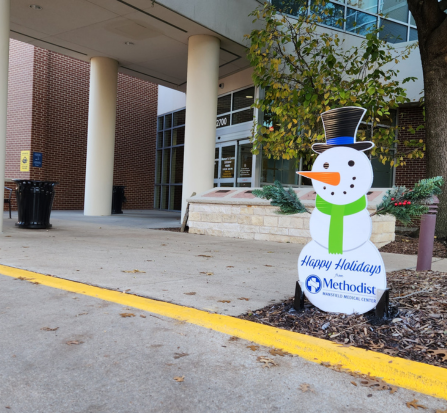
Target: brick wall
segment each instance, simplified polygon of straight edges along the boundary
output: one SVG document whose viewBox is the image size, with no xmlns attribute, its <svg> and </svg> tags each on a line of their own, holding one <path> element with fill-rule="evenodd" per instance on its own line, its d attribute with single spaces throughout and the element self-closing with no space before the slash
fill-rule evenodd
<svg viewBox="0 0 447 413">
<path fill-rule="evenodd" d="M 9 90 L 10 98 L 8 109 L 7 163 L 6 178 L 23 178 L 58 181 L 53 209 L 70 210 L 83 210 L 84 196 L 87 138 L 90 64 L 16 41 L 11 41 Z M 153 208 L 156 124 L 158 89 L 156 85 L 119 73 L 118 82 L 117 113 L 115 157 L 114 185 L 126 185 L 126 195 L 128 202 L 124 205 L 124 209 L 148 209 Z M 30 173 L 19 172 L 20 149 L 43 152 L 43 168 L 32 168 Z"/>
<path fill-rule="evenodd" d="M 398 123 L 400 127 L 398 138 L 399 142 L 412 139 L 423 139 L 425 142 L 425 130 L 422 129 L 414 134 L 411 134 L 408 130 L 409 125 L 415 129 L 420 125 L 424 125 L 424 121 L 422 108 L 418 107 L 409 107 L 407 108 L 399 108 Z M 398 186 L 404 186 L 411 187 L 420 180 L 426 178 L 426 158 L 411 159 L 407 160 L 405 166 L 400 166 L 396 168 L 395 184 Z"/>
</svg>

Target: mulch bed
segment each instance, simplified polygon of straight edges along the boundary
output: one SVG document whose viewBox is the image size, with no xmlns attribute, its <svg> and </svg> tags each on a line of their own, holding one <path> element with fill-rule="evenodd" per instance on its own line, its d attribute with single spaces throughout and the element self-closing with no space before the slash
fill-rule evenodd
<svg viewBox="0 0 447 413">
<path fill-rule="evenodd" d="M 270 305 L 259 310 L 243 314 L 240 318 L 332 341 L 347 346 L 354 346 L 433 365 L 447 368 L 447 273 L 431 271 L 419 272 L 407 270 L 388 273 L 388 284 L 391 289 L 390 294 L 391 316 L 385 320 L 377 319 L 372 311 L 362 315 L 347 315 L 322 312 L 306 301 L 304 311 L 297 312 L 292 308 L 293 298 L 281 303 Z"/>
<path fill-rule="evenodd" d="M 417 255 L 418 251 L 419 239 L 417 238 L 401 235 L 396 234 L 395 241 L 388 244 L 381 248 L 380 251 L 383 252 L 412 255 Z M 447 245 L 443 242 L 435 240 L 434 245 L 433 257 L 443 258 L 447 258 Z"/>
</svg>

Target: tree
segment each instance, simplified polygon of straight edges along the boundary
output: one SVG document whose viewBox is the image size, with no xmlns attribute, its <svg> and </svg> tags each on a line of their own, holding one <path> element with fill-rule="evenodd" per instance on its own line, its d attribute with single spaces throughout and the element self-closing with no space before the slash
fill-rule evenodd
<svg viewBox="0 0 447 413">
<path fill-rule="evenodd" d="M 380 128 L 378 123 L 391 122 L 392 113 L 401 103 L 409 102 L 403 84 L 416 78 L 408 78 L 398 82 L 398 71 L 393 67 L 401 60 L 405 60 L 415 45 L 410 46 L 399 52 L 390 44 L 378 38 L 376 29 L 371 28 L 363 41 L 359 39 L 359 44 L 348 47 L 337 33 L 320 28 L 319 23 L 340 24 L 342 16 L 337 16 L 330 3 L 313 1 L 310 11 L 297 1 L 282 0 L 284 11 L 297 17 L 292 18 L 282 14 L 270 3 L 265 3 L 252 13 L 256 20 L 263 21 L 263 29 L 254 30 L 247 36 L 251 42 L 248 56 L 254 69 L 253 78 L 255 84 L 265 90 L 265 96 L 254 104 L 267 114 L 263 125 L 257 125 L 253 138 L 254 153 L 258 153 L 261 148 L 268 157 L 290 159 L 302 157 L 310 168 L 316 155 L 310 150 L 313 143 L 324 140 L 324 133 L 320 117 L 321 112 L 341 106 L 361 106 L 367 110 L 364 120 L 368 126 L 359 131 L 358 140 L 370 139 L 377 145 L 370 151 L 372 156 L 396 166 L 404 164 L 406 159 L 424 157 L 424 142 L 415 140 L 408 140 L 398 147 L 398 153 L 394 152 L 396 142 L 396 127 Z"/>
<path fill-rule="evenodd" d="M 427 177 L 441 176 L 446 177 L 447 173 L 447 13 L 447 0 L 407 0 L 411 12 L 416 22 L 424 79 L 424 94 L 426 117 L 426 123 L 425 127 L 427 152 Z M 440 200 L 436 232 L 439 239 L 447 239 L 447 194 L 444 190 Z"/>
</svg>

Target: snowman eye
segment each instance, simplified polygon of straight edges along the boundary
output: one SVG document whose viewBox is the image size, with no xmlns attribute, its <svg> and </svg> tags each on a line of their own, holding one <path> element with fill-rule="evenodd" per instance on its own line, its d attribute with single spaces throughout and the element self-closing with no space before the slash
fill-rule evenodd
<svg viewBox="0 0 447 413">
<path fill-rule="evenodd" d="M 325 162 L 327 163 L 324 163 L 323 167 L 326 169 L 330 168 L 329 167 L 329 163 Z"/>
<path fill-rule="evenodd" d="M 352 167 L 353 165 L 354 167 L 355 162 L 351 160 L 348 162 L 348 165 Z"/>
</svg>

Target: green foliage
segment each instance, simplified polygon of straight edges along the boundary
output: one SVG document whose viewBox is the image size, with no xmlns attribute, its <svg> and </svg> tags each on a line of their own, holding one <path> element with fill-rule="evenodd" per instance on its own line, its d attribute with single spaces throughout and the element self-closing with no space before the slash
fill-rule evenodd
<svg viewBox="0 0 447 413">
<path fill-rule="evenodd" d="M 390 44 L 379 38 L 376 30 L 371 30 L 362 41 L 359 37 L 358 44 L 348 48 L 337 33 L 318 25 L 323 22 L 338 25 L 342 22 L 329 7 L 330 3 L 323 0 L 313 2 L 309 13 L 306 5 L 301 6 L 298 1 L 282 0 L 284 12 L 297 16 L 293 17 L 283 15 L 267 2 L 252 13 L 257 23 L 262 23 L 263 28 L 254 30 L 247 37 L 250 42 L 248 57 L 254 70 L 253 77 L 255 85 L 265 90 L 265 95 L 253 105 L 265 112 L 264 124 L 256 125 L 253 141 L 253 153 L 258 154 L 261 147 L 266 156 L 278 159 L 302 158 L 307 165 L 312 165 L 316 155 L 311 151 L 312 144 L 325 140 L 320 114 L 330 109 L 345 106 L 360 106 L 368 110 L 363 120 L 369 125 L 360 128 L 357 140 L 371 139 L 376 145 L 370 152 L 383 163 L 390 162 L 391 166 L 405 164 L 405 158 L 422 158 L 425 146 L 422 140 L 409 140 L 400 145 L 396 154 L 392 150 L 396 142 L 396 127 L 384 128 L 379 124 L 393 124 L 392 113 L 401 104 L 409 101 L 402 84 L 416 79 L 407 77 L 400 84 L 397 80 L 398 72 L 394 65 L 407 58 L 416 44 L 397 50 Z"/>
<path fill-rule="evenodd" d="M 388 191 L 384 197 L 381 204 L 378 205 L 376 214 L 379 215 L 389 214 L 393 215 L 401 222 L 405 225 L 409 224 L 413 218 L 418 217 L 428 212 L 428 205 L 433 204 L 433 197 L 441 194 L 444 181 L 442 177 L 438 176 L 433 178 L 425 179 L 418 182 L 412 190 L 409 190 L 405 187 L 397 187 Z"/>
<path fill-rule="evenodd" d="M 252 193 L 256 196 L 263 199 L 271 200 L 271 205 L 275 206 L 279 206 L 281 208 L 276 212 L 279 214 L 293 214 L 305 212 L 308 212 L 301 202 L 292 188 L 285 190 L 281 183 L 275 180 L 274 185 L 265 186 L 260 190 L 253 190 Z"/>
</svg>

